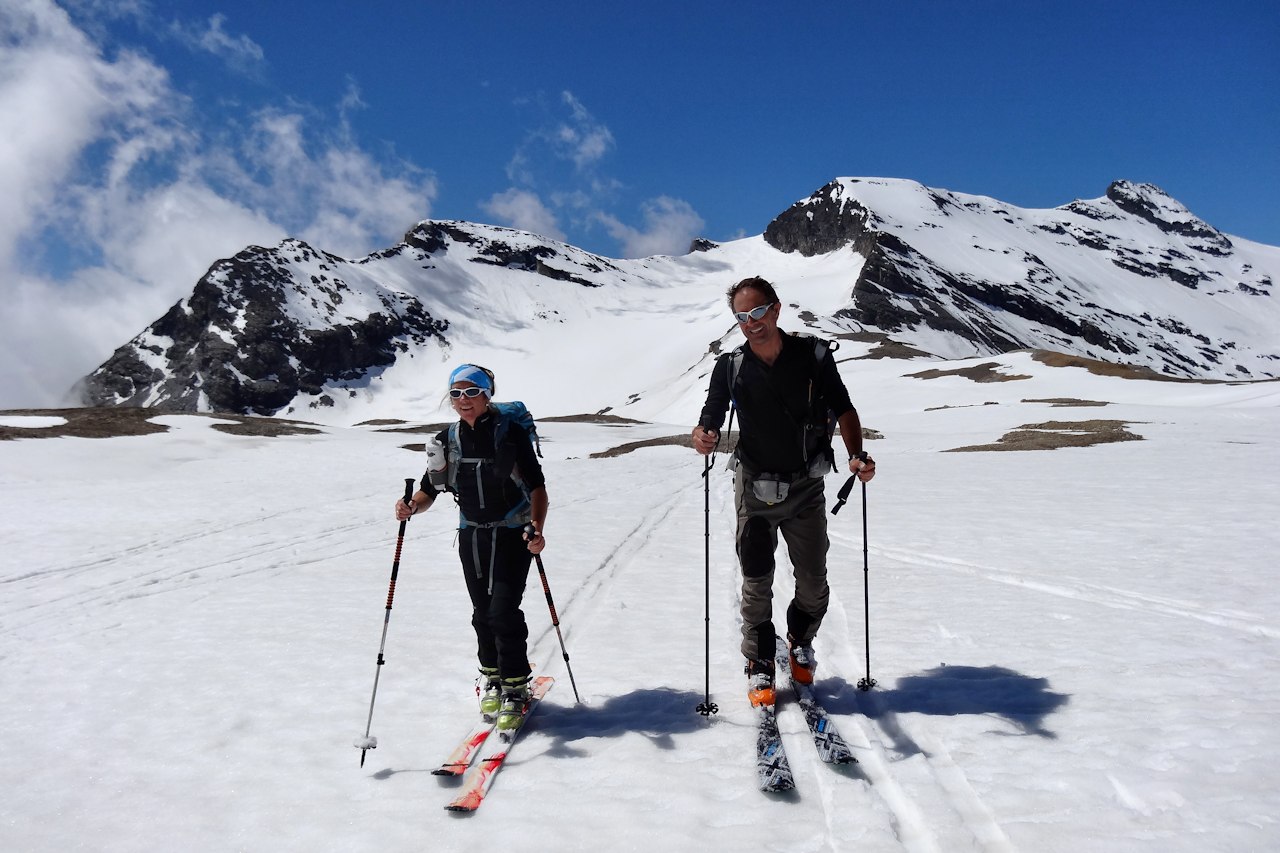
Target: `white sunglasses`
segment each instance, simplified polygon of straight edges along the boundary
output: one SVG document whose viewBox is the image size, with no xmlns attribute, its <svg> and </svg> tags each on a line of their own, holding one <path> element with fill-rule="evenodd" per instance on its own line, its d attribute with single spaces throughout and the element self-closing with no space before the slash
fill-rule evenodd
<svg viewBox="0 0 1280 853">
<path fill-rule="evenodd" d="M 761 320 L 765 315 L 776 303 L 769 303 L 745 312 L 734 312 L 734 315 L 740 324 L 744 324 L 751 320 Z"/>
<path fill-rule="evenodd" d="M 464 397 L 473 398 L 485 393 L 485 389 L 477 386 L 463 388 L 454 388 L 449 390 L 450 398 L 457 399 Z"/>
</svg>

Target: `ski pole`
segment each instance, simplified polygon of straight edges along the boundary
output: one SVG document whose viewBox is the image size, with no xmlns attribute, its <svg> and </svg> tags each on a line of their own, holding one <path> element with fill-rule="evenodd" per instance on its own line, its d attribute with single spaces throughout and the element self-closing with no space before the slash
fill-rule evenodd
<svg viewBox="0 0 1280 853">
<path fill-rule="evenodd" d="M 711 459 L 709 455 L 704 460 L 704 539 L 705 565 L 704 583 L 705 662 L 706 694 L 705 701 L 697 706 L 696 711 L 705 717 L 718 713 L 718 706 L 711 701 L 709 684 L 710 672 L 710 617 L 709 613 L 710 593 L 710 532 L 709 509 L 709 476 L 711 465 Z"/>
<path fill-rule="evenodd" d="M 559 641 L 576 702 L 581 704 L 575 681 L 570 664 L 570 657 L 567 651 L 561 631 L 559 620 L 548 581 L 540 554 L 533 554 L 549 609 L 551 620 Z M 536 529 L 532 524 L 528 524 L 523 530 L 531 536 L 536 535 Z"/>
<path fill-rule="evenodd" d="M 878 683 L 871 677 L 870 656 L 869 599 L 869 581 L 867 519 L 867 485 L 865 480 L 862 484 L 862 516 L 863 538 L 864 572 L 864 615 L 866 654 L 866 677 L 858 682 L 858 689 L 868 691 Z"/>
<path fill-rule="evenodd" d="M 367 750 L 377 748 L 377 738 L 369 735 L 381 668 L 385 664 L 384 656 L 385 646 L 399 566 L 401 553 L 408 517 L 400 521 L 387 598 L 380 645 L 376 663 L 375 675 L 365 735 L 354 742 L 355 747 L 361 749 L 360 767 L 364 766 Z M 404 504 L 408 505 L 412 497 L 414 479 L 405 478 Z"/>
</svg>

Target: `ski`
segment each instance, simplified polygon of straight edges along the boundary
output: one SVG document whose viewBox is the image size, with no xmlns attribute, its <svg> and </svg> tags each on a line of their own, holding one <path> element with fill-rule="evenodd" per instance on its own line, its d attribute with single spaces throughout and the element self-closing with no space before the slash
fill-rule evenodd
<svg viewBox="0 0 1280 853">
<path fill-rule="evenodd" d="M 497 773 L 505 762 L 518 737 L 528 724 L 528 719 L 554 682 L 551 676 L 542 676 L 535 679 L 531 686 L 530 703 L 521 726 L 511 732 L 498 733 L 496 749 L 469 769 L 463 779 L 462 791 L 444 808 L 451 811 L 472 812 L 480 807 Z"/>
<path fill-rule="evenodd" d="M 464 737 L 439 767 L 431 771 L 434 775 L 443 776 L 462 776 L 470 766 L 474 758 L 493 731 L 495 726 L 495 720 L 481 719 Z"/>
<path fill-rule="evenodd" d="M 790 656 L 785 641 L 779 636 L 777 644 L 776 669 L 785 673 L 792 687 L 814 741 L 815 746 L 822 762 L 835 764 L 856 763 L 856 758 L 825 709 L 818 701 L 811 685 L 804 684 L 791 677 Z"/>
<path fill-rule="evenodd" d="M 757 770 L 760 790 L 767 792 L 779 792 L 792 789 L 795 785 L 794 777 L 789 765 L 778 726 L 774 705 L 761 705 L 756 708 L 759 724 L 757 738 Z"/>
</svg>

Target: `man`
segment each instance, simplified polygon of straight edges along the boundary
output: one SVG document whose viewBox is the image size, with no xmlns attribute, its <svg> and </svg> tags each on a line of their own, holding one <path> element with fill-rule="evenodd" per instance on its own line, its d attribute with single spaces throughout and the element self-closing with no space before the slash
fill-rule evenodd
<svg viewBox="0 0 1280 853">
<path fill-rule="evenodd" d="M 827 428 L 829 413 L 836 417 L 849 460 L 848 469 L 865 483 L 875 475 L 875 463 L 863 452 L 861 424 L 828 348 L 811 337 L 790 335 L 777 328 L 782 305 L 771 283 L 754 276 L 735 284 L 726 295 L 746 341 L 739 356 L 722 354 L 712 373 L 706 401 L 692 436 L 694 448 L 703 456 L 715 450 L 727 410 L 732 400 L 740 422 L 740 436 L 735 456 L 736 549 L 742 570 L 742 651 L 747 660 L 748 697 L 753 706 L 773 704 L 776 633 L 772 616 L 772 590 L 778 532 L 782 533 L 795 574 L 795 596 L 785 612 L 792 677 L 803 683 L 812 683 L 815 666 L 812 643 L 828 607 L 826 507 L 823 476 L 832 466 Z"/>
</svg>

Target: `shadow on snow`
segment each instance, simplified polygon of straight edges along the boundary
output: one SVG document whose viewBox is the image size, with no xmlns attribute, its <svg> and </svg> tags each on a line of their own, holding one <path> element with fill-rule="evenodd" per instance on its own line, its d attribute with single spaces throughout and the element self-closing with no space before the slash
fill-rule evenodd
<svg viewBox="0 0 1280 853">
<path fill-rule="evenodd" d="M 975 715 L 995 716 L 1008 722 L 1018 730 L 1017 734 L 1057 738 L 1045 725 L 1045 719 L 1070 701 L 1068 695 L 1051 692 L 1048 679 L 1028 676 L 1004 667 L 994 666 L 980 667 L 943 665 L 921 674 L 900 678 L 890 690 L 878 687 L 864 693 L 843 679 L 819 679 L 816 685 L 822 703 L 831 714 L 860 714 L 875 721 L 897 741 L 897 750 L 907 755 L 922 752 L 900 728 L 896 715 L 903 713 L 916 713 L 940 716 Z"/>
<path fill-rule="evenodd" d="M 706 727 L 706 720 L 693 710 L 703 698 L 702 694 L 671 689 L 641 689 L 625 694 L 611 697 L 599 704 L 556 707 L 554 713 L 540 714 L 532 721 L 538 733 L 556 740 L 549 754 L 565 757 L 580 755 L 584 752 L 571 746 L 572 741 L 588 738 L 614 737 L 638 733 L 647 737 L 654 746 L 666 750 L 677 748 L 672 736 L 701 730 Z"/>
</svg>

